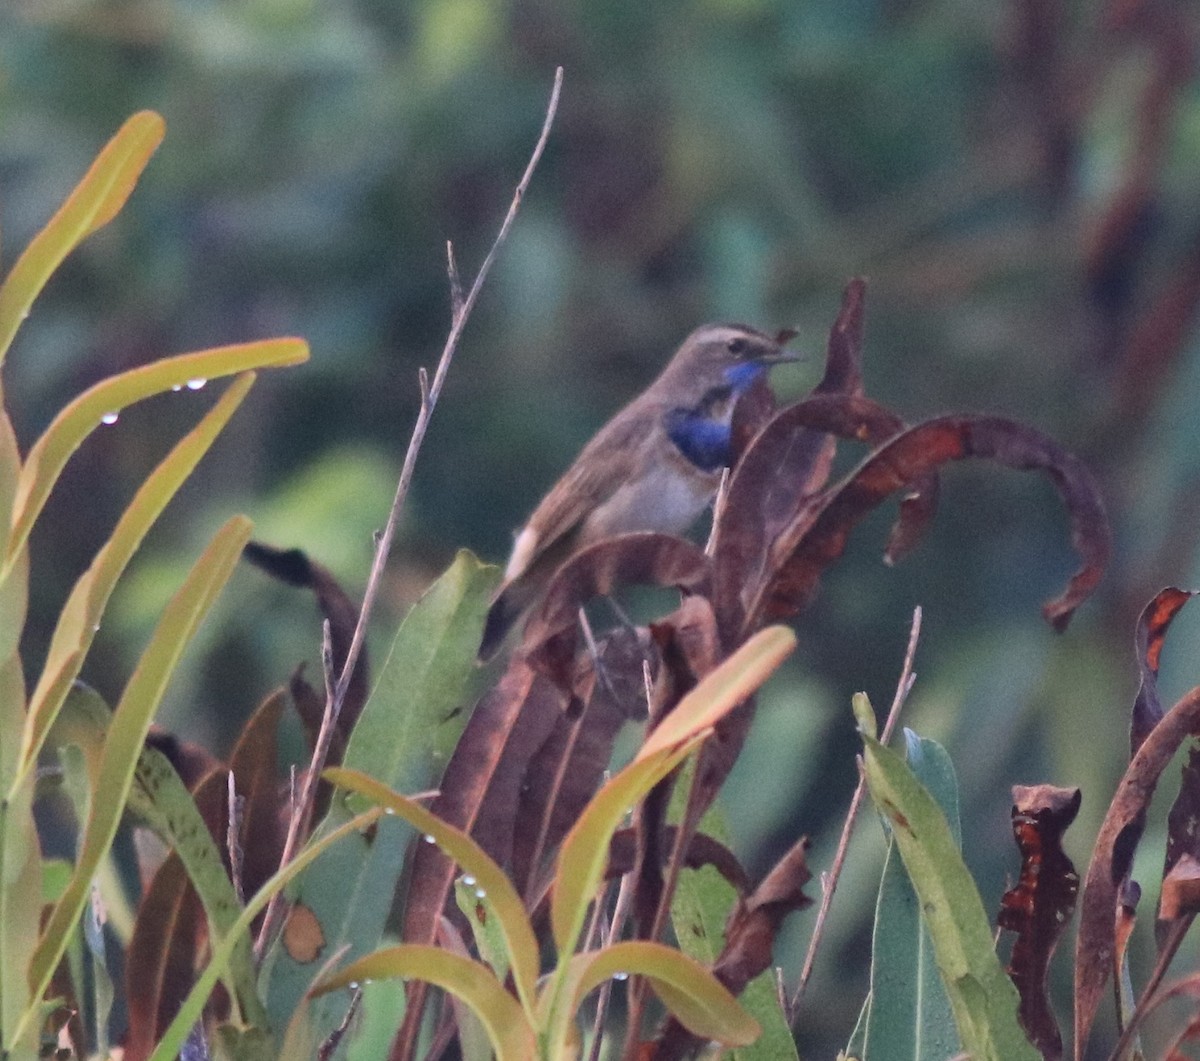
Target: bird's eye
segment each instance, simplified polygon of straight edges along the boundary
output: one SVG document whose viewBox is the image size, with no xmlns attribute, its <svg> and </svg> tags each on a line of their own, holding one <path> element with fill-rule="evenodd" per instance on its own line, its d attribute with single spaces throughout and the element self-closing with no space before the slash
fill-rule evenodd
<svg viewBox="0 0 1200 1061">
<path fill-rule="evenodd" d="M 738 357 L 742 356 L 747 352 L 749 345 L 747 340 L 742 337 L 735 337 L 727 340 L 727 350 L 733 355 Z"/>
</svg>

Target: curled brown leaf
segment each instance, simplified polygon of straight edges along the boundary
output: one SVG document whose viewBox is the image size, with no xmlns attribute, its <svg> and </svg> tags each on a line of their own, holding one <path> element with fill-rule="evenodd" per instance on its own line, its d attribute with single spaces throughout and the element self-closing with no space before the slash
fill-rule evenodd
<svg viewBox="0 0 1200 1061">
<path fill-rule="evenodd" d="M 1146 810 L 1162 773 L 1183 742 L 1190 736 L 1200 735 L 1200 687 L 1196 687 L 1175 704 L 1143 741 L 1121 780 L 1100 829 L 1083 886 L 1080 923 L 1075 952 L 1075 1039 L 1076 1059 L 1082 1057 L 1106 983 L 1113 971 L 1116 946 L 1114 920 L 1122 884 L 1127 878 L 1145 820 Z"/>
<path fill-rule="evenodd" d="M 1111 533 L 1095 481 L 1081 462 L 1041 432 L 1004 418 L 989 416 L 944 416 L 911 427 L 872 453 L 840 484 L 826 492 L 812 508 L 805 507 L 777 537 L 771 550 L 769 575 L 757 600 L 748 607 L 748 623 L 755 624 L 794 615 L 809 602 L 825 569 L 842 555 L 851 530 L 871 511 L 894 493 L 910 491 L 945 463 L 972 457 L 989 459 L 1018 470 L 1041 470 L 1052 480 L 1066 504 L 1071 520 L 1073 545 L 1083 562 L 1062 594 L 1042 607 L 1044 616 L 1057 630 L 1065 627 L 1075 609 L 1094 590 L 1111 557 Z"/>
<path fill-rule="evenodd" d="M 1140 684 L 1131 713 L 1130 742 L 1130 756 L 1134 755 L 1146 736 L 1164 715 L 1157 687 L 1157 680 L 1162 652 L 1167 632 L 1174 618 L 1196 592 L 1166 586 L 1146 605 L 1138 619 L 1135 635 L 1135 645 L 1140 675 Z"/>
<path fill-rule="evenodd" d="M 1002 897 L 998 923 L 1001 928 L 1017 933 L 1007 969 L 1020 994 L 1019 1019 L 1029 1038 L 1048 1061 L 1056 1061 L 1063 1053 L 1062 1037 L 1049 1000 L 1047 977 L 1050 959 L 1074 910 L 1080 877 L 1062 847 L 1062 836 L 1078 814 L 1081 800 L 1080 790 L 1043 785 L 1013 787 L 1012 828 L 1023 861 L 1018 883 Z"/>
</svg>

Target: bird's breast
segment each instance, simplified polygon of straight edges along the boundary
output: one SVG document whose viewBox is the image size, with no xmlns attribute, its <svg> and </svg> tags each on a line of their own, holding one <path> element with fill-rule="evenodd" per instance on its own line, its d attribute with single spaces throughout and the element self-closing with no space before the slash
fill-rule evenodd
<svg viewBox="0 0 1200 1061">
<path fill-rule="evenodd" d="M 671 447 L 659 460 L 652 462 L 637 475 L 630 476 L 606 501 L 597 506 L 585 521 L 582 538 L 588 542 L 618 534 L 640 531 L 654 531 L 676 534 L 686 531 L 710 503 L 719 484 L 721 474 L 702 471 Z"/>
</svg>

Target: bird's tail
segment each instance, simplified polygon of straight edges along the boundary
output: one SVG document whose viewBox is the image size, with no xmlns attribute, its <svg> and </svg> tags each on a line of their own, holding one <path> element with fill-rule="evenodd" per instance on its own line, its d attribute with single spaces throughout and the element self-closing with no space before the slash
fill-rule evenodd
<svg viewBox="0 0 1200 1061">
<path fill-rule="evenodd" d="M 496 654 L 513 626 L 521 616 L 530 602 L 531 594 L 520 592 L 522 588 L 519 583 L 514 583 L 501 590 L 494 600 L 487 614 L 482 638 L 477 657 L 478 662 L 483 663 L 490 661 Z"/>
</svg>

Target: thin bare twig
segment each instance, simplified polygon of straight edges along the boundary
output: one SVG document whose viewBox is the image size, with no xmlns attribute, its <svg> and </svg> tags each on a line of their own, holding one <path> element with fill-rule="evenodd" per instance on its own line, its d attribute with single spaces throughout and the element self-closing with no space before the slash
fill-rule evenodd
<svg viewBox="0 0 1200 1061">
<path fill-rule="evenodd" d="M 375 552 L 353 636 L 337 681 L 326 681 L 326 705 L 321 730 L 301 795 L 292 813 L 281 866 L 287 865 L 293 858 L 303 831 L 310 817 L 317 783 L 324 767 L 332 734 L 365 642 L 367 626 L 382 583 L 382 578 L 427 429 L 461 336 L 500 249 L 511 228 L 547 142 L 559 102 L 564 70 L 560 66 L 556 71 L 550 99 L 537 142 L 496 237 L 478 271 L 467 295 L 463 299 L 452 249 L 448 247 L 452 308 L 451 326 L 431 384 L 423 367 L 419 375 L 421 403 L 406 453 L 385 528 L 375 541 Z M 270 902 L 255 944 L 255 958 L 260 961 L 275 931 L 282 907 L 280 892 Z"/>
<path fill-rule="evenodd" d="M 790 1021 L 794 1023 L 802 997 L 812 972 L 818 947 L 823 936 L 824 927 L 844 864 L 852 832 L 865 792 L 865 778 L 862 774 L 860 761 L 860 777 L 845 820 L 831 869 L 822 879 L 822 899 L 800 978 L 789 1008 Z M 913 667 L 922 622 L 922 609 L 918 605 L 914 610 L 909 639 L 903 664 L 891 707 L 884 725 L 881 738 L 884 743 L 889 741 L 901 711 L 916 678 Z"/>
<path fill-rule="evenodd" d="M 601 942 L 601 946 L 607 946 L 620 936 L 623 931 L 633 899 L 633 872 L 622 875 L 610 925 Z M 599 1061 L 600 1052 L 603 1045 L 603 1031 L 612 994 L 613 981 L 609 978 L 600 987 L 593 1029 L 594 1033 L 588 1061 Z"/>
<path fill-rule="evenodd" d="M 322 666 L 326 695 L 325 707 L 311 762 L 298 797 L 293 805 L 281 860 L 281 866 L 287 866 L 294 857 L 307 830 L 323 765 L 326 760 L 336 726 L 335 700 L 333 694 L 335 677 L 334 670 L 331 627 L 329 620 L 324 620 L 322 630 Z M 283 911 L 284 891 L 276 891 L 269 902 L 254 947 L 255 960 L 261 961 L 272 938 Z"/>
<path fill-rule="evenodd" d="M 462 310 L 464 300 L 460 276 L 458 270 L 452 241 L 447 240 L 447 263 L 450 288 L 452 311 L 453 317 L 457 317 Z"/>
<path fill-rule="evenodd" d="M 563 72 L 560 66 L 556 71 L 553 88 L 539 137 L 498 233 L 475 278 L 465 299 L 452 315 L 451 327 L 425 402 L 420 409 L 405 457 L 389 516 L 376 550 L 374 560 L 365 590 L 359 617 L 335 693 L 335 715 L 339 711 L 363 646 L 367 624 L 382 581 L 382 576 L 429 422 L 463 331 L 501 246 L 506 239 L 545 147 L 558 105 Z"/>
</svg>

